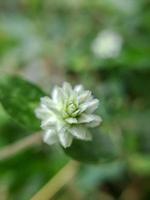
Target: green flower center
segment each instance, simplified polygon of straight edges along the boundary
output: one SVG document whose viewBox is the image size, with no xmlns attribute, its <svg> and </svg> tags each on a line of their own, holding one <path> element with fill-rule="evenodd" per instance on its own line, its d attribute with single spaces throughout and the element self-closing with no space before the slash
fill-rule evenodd
<svg viewBox="0 0 150 200">
<path fill-rule="evenodd" d="M 76 118 L 77 117 L 79 113 L 78 104 L 76 102 L 70 101 L 68 102 L 67 102 L 64 108 L 63 117 L 66 118 L 71 118 L 69 117 L 73 118 Z"/>
</svg>

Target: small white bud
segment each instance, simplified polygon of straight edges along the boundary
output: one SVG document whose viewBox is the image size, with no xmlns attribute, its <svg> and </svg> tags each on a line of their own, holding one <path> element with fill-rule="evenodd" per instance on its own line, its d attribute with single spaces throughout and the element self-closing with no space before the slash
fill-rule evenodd
<svg viewBox="0 0 150 200">
<path fill-rule="evenodd" d="M 110 30 L 105 30 L 98 34 L 98 35 L 94 41 L 93 40 L 92 46 L 92 50 L 96 57 L 106 59 L 109 58 L 115 58 L 119 56 L 122 48 L 123 40 L 121 36 L 117 33 Z"/>
</svg>

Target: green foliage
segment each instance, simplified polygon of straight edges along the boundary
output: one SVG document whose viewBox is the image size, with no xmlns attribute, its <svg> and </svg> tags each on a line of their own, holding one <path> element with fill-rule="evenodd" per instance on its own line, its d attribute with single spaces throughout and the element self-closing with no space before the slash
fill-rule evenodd
<svg viewBox="0 0 150 200">
<path fill-rule="evenodd" d="M 143 155 L 145 156 L 138 154 L 140 155 L 136 155 L 136 154 L 132 156 L 131 156 L 129 160 L 129 166 L 131 171 L 141 176 L 141 175 L 145 176 L 149 175 L 150 163 L 150 157 L 147 155 Z"/>
<path fill-rule="evenodd" d="M 8 113 L 13 119 L 21 124 L 26 128 L 29 130 L 36 131 L 40 129 L 40 124 L 35 115 L 34 111 L 37 106 L 38 106 L 40 99 L 40 97 L 44 96 L 44 92 L 41 90 L 36 86 L 16 76 L 5 76 L 1 79 L 0 84 L 0 100 L 3 106 Z"/>
<path fill-rule="evenodd" d="M 2 70 L 10 74 L 19 73 L 36 83 L 49 92 L 54 84 L 66 80 L 74 84 L 82 84 L 93 92 L 96 97 L 100 99 L 100 106 L 97 114 L 103 117 L 103 123 L 100 129 L 93 129 L 94 140 L 90 142 L 83 142 L 79 140 L 74 140 L 73 145 L 65 150 L 54 148 L 45 144 L 31 149 L 0 163 L 0 199 L 23 200 L 29 199 L 50 179 L 55 175 L 68 160 L 65 156 L 64 151 L 70 158 L 82 161 L 81 169 L 73 182 L 75 190 L 71 188 L 70 182 L 69 187 L 65 187 L 53 198 L 56 200 L 80 199 L 80 191 L 85 200 L 98 199 L 118 199 L 122 198 L 133 199 L 129 193 L 140 193 L 137 198 L 144 200 L 150 199 L 149 189 L 150 165 L 150 87 L 150 22 L 150 3 L 146 0 L 107 0 L 103 1 L 97 0 L 53 0 L 49 1 L 31 0 L 6 0 L 0 2 L 0 97 L 2 108 L 0 104 L 0 149 L 40 129 L 40 122 L 35 118 L 34 111 L 39 102 L 41 96 L 45 95 L 38 87 L 24 80 L 19 76 L 3 76 Z M 104 59 L 96 57 L 91 48 L 94 40 L 103 29 L 110 29 L 120 34 L 123 39 L 122 50 L 118 58 Z M 101 193 L 107 196 L 101 197 Z M 85 163 L 94 164 L 98 165 L 89 165 Z"/>
<path fill-rule="evenodd" d="M 118 148 L 116 143 L 113 140 L 108 134 L 101 133 L 101 131 L 99 130 L 95 130 L 95 133 L 92 134 L 93 137 L 92 141 L 87 141 L 87 142 L 80 140 L 74 140 L 72 145 L 68 148 L 64 149 L 65 153 L 66 153 L 74 159 L 85 163 L 91 163 L 95 164 L 112 161 L 112 160 L 117 159 L 118 155 L 121 152 L 117 152 Z"/>
</svg>

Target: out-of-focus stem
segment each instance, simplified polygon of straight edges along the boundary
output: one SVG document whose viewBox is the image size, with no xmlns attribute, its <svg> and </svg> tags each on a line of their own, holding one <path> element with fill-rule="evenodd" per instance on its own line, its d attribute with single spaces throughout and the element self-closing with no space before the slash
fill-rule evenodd
<svg viewBox="0 0 150 200">
<path fill-rule="evenodd" d="M 74 161 L 70 161 L 67 165 L 62 168 L 49 182 L 36 194 L 30 199 L 33 200 L 50 200 L 64 185 L 68 184 L 75 175 L 77 173 L 79 165 L 78 163 Z"/>
<path fill-rule="evenodd" d="M 27 149 L 37 145 L 41 143 L 42 141 L 42 137 L 41 133 L 37 133 L 33 134 L 22 139 L 12 144 L 6 146 L 0 149 L 0 161 L 2 161 L 10 158 L 14 156 L 22 151 L 26 150 Z"/>
</svg>

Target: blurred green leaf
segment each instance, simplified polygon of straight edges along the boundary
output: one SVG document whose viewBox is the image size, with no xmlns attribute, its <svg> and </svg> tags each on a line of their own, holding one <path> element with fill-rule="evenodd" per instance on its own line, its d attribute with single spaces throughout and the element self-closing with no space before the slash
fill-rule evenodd
<svg viewBox="0 0 150 200">
<path fill-rule="evenodd" d="M 0 31 L 0 56 L 1 56 L 14 48 L 17 47 L 18 43 L 19 43 L 17 39 L 9 36 L 5 33 L 1 32 L 1 29 Z"/>
<path fill-rule="evenodd" d="M 81 170 L 79 175 L 77 183 L 79 188 L 82 188 L 83 192 L 84 190 L 91 191 L 93 188 L 93 184 L 94 186 L 102 184 L 103 182 L 108 180 L 113 181 L 118 179 L 118 180 L 122 178 L 125 173 L 126 167 L 125 163 L 124 162 L 116 161 L 115 162 L 109 163 L 109 165 L 106 163 L 99 165 L 84 165 L 84 166 Z"/>
<path fill-rule="evenodd" d="M 5 77 L 1 78 L 0 85 L 0 100 L 4 108 L 7 112 L 13 119 L 21 124 L 26 128 L 33 131 L 36 131 L 40 129 L 40 125 L 38 120 L 35 116 L 34 111 L 36 107 L 37 107 L 41 97 L 45 95 L 43 91 L 36 86 L 26 81 L 19 77 L 15 76 L 3 76 Z"/>
<path fill-rule="evenodd" d="M 128 162 L 130 170 L 136 174 L 143 176 L 145 176 L 150 175 L 150 157 L 149 155 L 135 154 L 136 155 L 131 155 L 129 158 Z"/>
<path fill-rule="evenodd" d="M 88 163 L 92 163 L 94 164 L 102 162 L 110 161 L 118 157 L 118 147 L 117 145 L 111 136 L 107 134 L 104 134 L 98 131 L 97 130 L 94 134 L 93 132 L 93 139 L 90 141 L 84 141 L 75 139 L 73 142 L 73 144 L 68 148 L 64 149 L 65 153 L 72 157 L 74 159 L 83 162 Z"/>
</svg>

